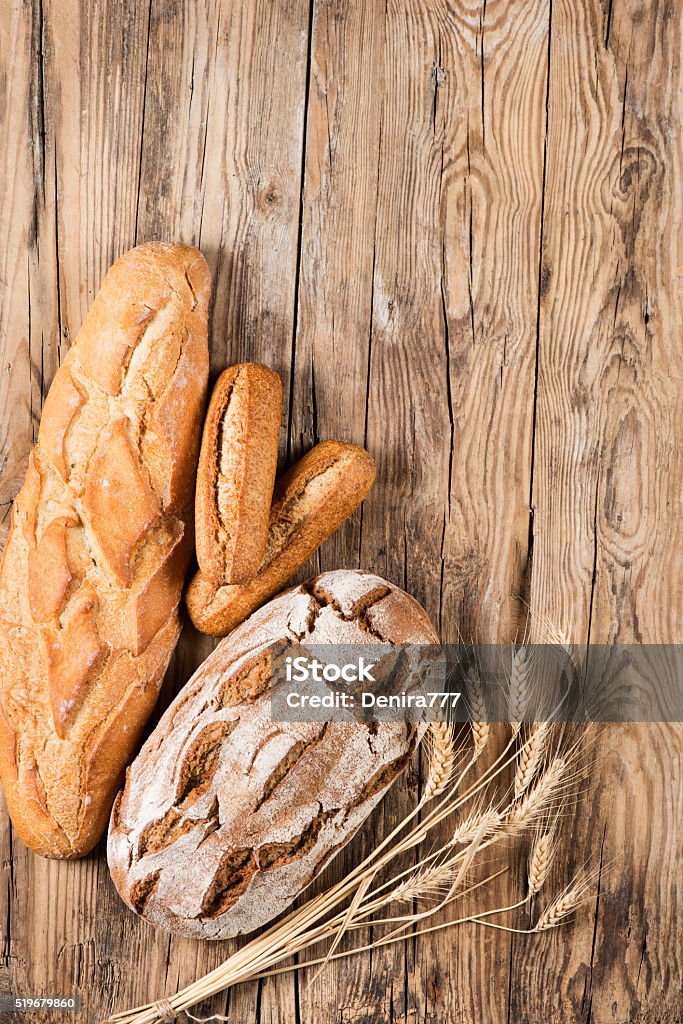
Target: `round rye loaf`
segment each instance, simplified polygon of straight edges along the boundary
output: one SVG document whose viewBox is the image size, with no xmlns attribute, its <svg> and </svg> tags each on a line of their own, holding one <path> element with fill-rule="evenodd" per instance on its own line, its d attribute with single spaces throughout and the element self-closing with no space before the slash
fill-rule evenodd
<svg viewBox="0 0 683 1024">
<path fill-rule="evenodd" d="M 223 640 L 173 702 L 127 772 L 126 785 L 115 801 L 109 830 L 108 861 L 114 882 L 125 903 L 155 926 L 190 936 L 217 940 L 252 931 L 284 911 L 351 837 L 406 765 L 420 736 L 420 727 L 400 721 L 275 722 L 270 700 L 274 659 L 286 644 L 436 644 L 437 636 L 423 609 L 412 598 L 385 580 L 365 572 L 344 570 L 326 573 L 273 599 Z"/>
</svg>

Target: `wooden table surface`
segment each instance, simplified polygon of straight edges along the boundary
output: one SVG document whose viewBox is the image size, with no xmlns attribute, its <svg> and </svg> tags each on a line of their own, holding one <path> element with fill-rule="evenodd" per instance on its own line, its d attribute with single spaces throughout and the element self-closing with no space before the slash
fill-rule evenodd
<svg viewBox="0 0 683 1024">
<path fill-rule="evenodd" d="M 246 358 L 271 364 L 285 382 L 282 465 L 327 436 L 366 444 L 378 461 L 378 483 L 363 509 L 323 548 L 308 570 L 361 565 L 406 587 L 432 614 L 445 639 L 510 640 L 527 610 L 568 630 L 575 641 L 680 641 L 683 637 L 683 444 L 681 50 L 683 0 L 264 0 L 242 3 L 225 0 L 5 0 L 0 7 L 0 405 L 1 499 L 5 515 L 23 477 L 47 388 L 112 260 L 135 242 L 159 238 L 199 244 L 213 271 L 212 370 Z M 330 966 L 312 985 L 310 972 L 243 987 L 200 1008 L 228 1014 L 231 1024 L 323 1024 L 680 1021 L 683 1016 L 683 730 L 679 725 L 607 726 L 595 740 L 596 766 L 563 826 L 563 847 L 552 877 L 557 886 L 585 861 L 604 869 L 576 923 L 549 935 L 521 937 L 468 926 Z M 58 1019 L 94 1023 L 111 1011 L 172 992 L 223 960 L 235 943 L 205 944 L 158 934 L 122 906 L 109 879 L 103 850 L 76 864 L 35 859 L 13 836 L 4 810 L 0 819 L 0 922 L 3 990 L 85 992 L 87 1010 Z M 334 878 L 415 799 L 415 779 L 401 782 L 330 872 Z M 187 630 L 169 673 L 165 703 L 212 647 Z M 523 893 L 524 862 L 519 855 L 501 892 Z"/>
</svg>

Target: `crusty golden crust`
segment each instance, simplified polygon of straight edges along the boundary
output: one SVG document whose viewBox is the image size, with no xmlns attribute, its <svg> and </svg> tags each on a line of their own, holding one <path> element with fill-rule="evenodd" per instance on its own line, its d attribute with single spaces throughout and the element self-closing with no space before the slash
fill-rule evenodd
<svg viewBox="0 0 683 1024">
<path fill-rule="evenodd" d="M 368 493 L 375 479 L 375 465 L 371 456 L 363 449 L 351 443 L 324 441 L 308 452 L 277 484 L 270 516 L 270 524 L 265 554 L 257 575 L 244 584 L 217 586 L 200 571 L 195 575 L 186 593 L 186 604 L 193 623 L 200 631 L 217 636 L 225 636 L 257 608 L 279 591 L 324 541 L 351 515 Z"/>
<path fill-rule="evenodd" d="M 193 483 L 208 373 L 207 319 L 211 277 L 202 255 L 189 247 L 151 242 L 128 252 L 112 266 L 46 399 L 37 444 L 30 457 L 26 480 L 14 504 L 11 526 L 0 569 L 0 772 L 13 825 L 28 847 L 48 857 L 77 857 L 91 850 L 103 832 L 113 798 L 152 709 L 180 629 L 177 607 L 190 554 Z"/>
<path fill-rule="evenodd" d="M 257 572 L 265 551 L 277 462 L 278 440 L 281 417 L 282 389 L 280 380 L 275 372 L 260 364 L 244 363 L 226 369 L 218 379 L 211 398 L 204 427 L 196 485 L 195 524 L 197 558 L 201 571 L 217 585 L 245 582 Z"/>
</svg>

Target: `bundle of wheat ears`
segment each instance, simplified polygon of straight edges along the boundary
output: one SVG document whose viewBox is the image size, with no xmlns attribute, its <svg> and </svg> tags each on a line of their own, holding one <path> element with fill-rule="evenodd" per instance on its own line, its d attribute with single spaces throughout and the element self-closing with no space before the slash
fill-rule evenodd
<svg viewBox="0 0 683 1024">
<path fill-rule="evenodd" d="M 429 760 L 426 782 L 418 805 L 345 878 L 309 900 L 247 944 L 216 969 L 169 998 L 113 1016 L 105 1024 L 157 1024 L 174 1020 L 225 1021 L 226 1016 L 194 1017 L 187 1009 L 239 983 L 316 965 L 320 971 L 330 961 L 445 928 L 470 923 L 524 934 L 545 932 L 563 923 L 588 896 L 596 878 L 585 870 L 545 904 L 529 927 L 519 928 L 511 924 L 513 912 L 531 901 L 546 885 L 555 850 L 558 818 L 574 793 L 585 764 L 578 742 L 568 742 L 561 726 L 548 721 L 527 725 L 514 720 L 492 753 L 492 730 L 485 718 L 485 703 L 475 670 L 470 669 L 467 684 L 472 722 L 466 727 L 433 721 L 425 737 Z M 483 852 L 512 840 L 529 844 L 527 886 L 523 897 L 506 905 L 474 912 L 455 908 L 469 893 L 482 889 L 509 869 L 505 866 L 482 877 L 473 875 Z M 510 699 L 520 713 L 530 673 L 529 650 L 521 647 L 513 657 L 510 678 Z M 339 950 L 341 938 L 372 926 L 373 941 Z M 295 955 L 326 942 L 325 954 L 293 962 Z M 400 868 L 397 858 L 412 853 L 412 866 Z M 446 920 L 430 923 L 435 914 L 446 910 Z"/>
</svg>

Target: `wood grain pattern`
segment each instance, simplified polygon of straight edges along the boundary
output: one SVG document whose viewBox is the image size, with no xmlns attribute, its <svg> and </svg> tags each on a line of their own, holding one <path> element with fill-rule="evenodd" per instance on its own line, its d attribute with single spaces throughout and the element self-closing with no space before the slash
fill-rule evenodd
<svg viewBox="0 0 683 1024">
<path fill-rule="evenodd" d="M 545 190 L 538 370 L 536 454 L 532 498 L 535 509 L 532 609 L 569 624 L 576 642 L 668 642 L 681 636 L 681 390 L 680 299 L 675 273 L 680 260 L 673 226 L 680 210 L 680 138 L 673 127 L 680 117 L 678 82 L 672 72 L 680 45 L 680 10 L 655 4 L 644 21 L 636 4 L 603 8 L 601 4 L 553 5 L 548 122 L 548 176 Z M 592 855 L 612 867 L 602 878 L 594 909 L 595 929 L 577 929 L 570 949 L 554 937 L 531 977 L 532 991 L 544 994 L 533 1010 L 550 1020 L 561 1012 L 590 1013 L 595 1020 L 674 1019 L 681 1014 L 682 931 L 670 916 L 679 912 L 683 878 L 683 841 L 677 825 L 683 811 L 680 777 L 681 726 L 605 727 L 596 742 L 596 756 L 602 767 L 585 798 L 591 814 L 577 815 L 572 839 L 578 862 Z M 520 989 L 516 1014 L 528 1013 L 528 989 Z M 519 943 L 517 969 L 527 962 L 528 943 Z M 561 986 L 548 983 L 561 965 Z M 569 120 L 569 108 L 581 113 Z"/>
<path fill-rule="evenodd" d="M 439 623 L 444 639 L 510 640 L 523 625 L 526 606 L 570 630 L 577 641 L 680 641 L 683 630 L 683 401 L 681 194 L 681 1 L 635 0 L 280 0 L 169 0 L 90 4 L 77 0 L 8 0 L 0 11 L 0 349 L 0 502 L 5 516 L 20 484 L 48 385 L 112 259 L 135 242 L 160 237 L 200 244 L 214 273 L 212 369 L 246 358 L 267 362 L 281 374 L 285 390 L 282 465 L 325 436 L 365 443 L 378 461 L 379 482 L 364 508 L 324 546 L 307 571 L 361 564 L 410 589 Z M 557 883 L 587 860 L 607 866 L 594 899 L 571 928 L 533 940 L 468 927 L 332 965 L 314 981 L 306 971 L 218 996 L 198 1011 L 228 1013 L 233 1024 L 417 1024 L 421 1022 L 676 1022 L 683 1014 L 683 848 L 682 729 L 664 726 L 606 727 L 595 740 L 599 767 L 565 826 Z M 160 937 L 121 906 L 101 852 L 75 865 L 33 859 L 16 840 L 4 812 L 0 816 L 0 988 L 22 992 L 88 990 L 88 1010 L 69 1019 L 86 1024 L 117 1008 L 169 993 L 218 964 L 235 946 Z M 418 778 L 405 778 L 318 884 L 337 877 L 415 800 Z M 212 646 L 187 628 L 166 680 L 162 701 L 168 701 Z M 500 894 L 522 884 L 523 863 L 516 857 Z"/>
</svg>

